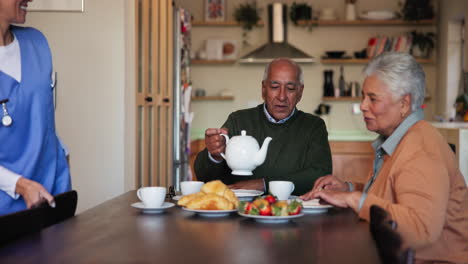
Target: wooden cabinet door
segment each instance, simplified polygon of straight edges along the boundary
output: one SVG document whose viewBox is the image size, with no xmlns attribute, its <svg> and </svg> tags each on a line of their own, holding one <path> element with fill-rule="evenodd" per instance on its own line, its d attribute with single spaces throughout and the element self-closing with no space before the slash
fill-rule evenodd
<svg viewBox="0 0 468 264">
<path fill-rule="evenodd" d="M 343 180 L 348 181 L 366 182 L 367 177 L 373 166 L 374 152 L 370 142 L 366 141 L 361 142 L 355 141 L 330 141 L 330 145 L 332 154 L 333 166 L 333 174 Z"/>
<path fill-rule="evenodd" d="M 172 0 L 135 0 L 136 18 L 136 87 L 136 149 L 136 161 L 135 184 L 137 188 L 143 186 L 172 186 L 172 120 L 173 105 L 172 100 L 173 88 L 173 64 L 173 50 L 172 46 L 173 34 Z"/>
</svg>

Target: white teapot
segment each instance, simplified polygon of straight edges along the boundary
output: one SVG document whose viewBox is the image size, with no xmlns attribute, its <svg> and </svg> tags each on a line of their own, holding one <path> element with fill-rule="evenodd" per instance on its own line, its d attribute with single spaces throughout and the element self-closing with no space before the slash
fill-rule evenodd
<svg viewBox="0 0 468 264">
<path fill-rule="evenodd" d="M 232 174 L 237 175 L 246 175 L 244 176 L 252 175 L 252 171 L 258 166 L 262 164 L 265 160 L 268 146 L 272 138 L 270 137 L 265 138 L 261 150 L 256 139 L 251 136 L 247 136 L 245 130 L 242 130 L 240 136 L 235 136 L 230 139 L 226 134 L 220 134 L 226 138 L 226 148 L 225 153 L 221 153 L 221 155 L 226 161 L 228 165 L 232 170 Z"/>
</svg>

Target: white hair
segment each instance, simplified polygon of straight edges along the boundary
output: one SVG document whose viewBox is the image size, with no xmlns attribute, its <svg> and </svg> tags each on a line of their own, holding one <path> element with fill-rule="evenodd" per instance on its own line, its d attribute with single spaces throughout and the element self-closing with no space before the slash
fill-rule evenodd
<svg viewBox="0 0 468 264">
<path fill-rule="evenodd" d="M 265 68 L 263 77 L 262 81 L 265 81 L 268 77 L 268 76 L 270 69 L 271 64 L 272 64 L 275 62 L 281 61 L 285 61 L 292 65 L 296 67 L 298 75 L 297 77 L 301 85 L 304 85 L 303 73 L 302 69 L 299 64 L 298 64 L 294 61 L 288 58 L 277 58 L 275 59 L 274 59 L 267 64 Z"/>
<path fill-rule="evenodd" d="M 412 56 L 406 53 L 398 52 L 384 52 L 371 60 L 363 71 L 366 77 L 369 76 L 374 75 L 386 84 L 389 88 L 394 98 L 398 98 L 407 94 L 411 94 L 411 112 L 413 112 L 420 108 L 423 103 L 425 95 L 425 74 L 421 66 L 415 60 Z"/>
</svg>

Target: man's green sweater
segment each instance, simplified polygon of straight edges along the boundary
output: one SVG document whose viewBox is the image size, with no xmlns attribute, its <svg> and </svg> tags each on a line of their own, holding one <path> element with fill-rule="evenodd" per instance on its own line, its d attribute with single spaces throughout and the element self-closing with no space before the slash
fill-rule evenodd
<svg viewBox="0 0 468 264">
<path fill-rule="evenodd" d="M 206 148 L 198 154 L 195 163 L 195 172 L 198 179 L 206 182 L 220 178 L 226 184 L 231 184 L 239 181 L 263 178 L 268 189 L 268 181 L 283 180 L 292 181 L 295 185 L 294 195 L 301 195 L 311 190 L 316 179 L 332 172 L 332 162 L 330 148 L 328 142 L 327 131 L 323 120 L 315 116 L 303 112 L 296 109 L 295 114 L 283 124 L 274 124 L 267 120 L 261 103 L 258 107 L 237 111 L 230 114 L 228 119 L 222 127 L 227 128 L 229 132 L 229 137 L 240 135 L 242 130 L 246 130 L 247 134 L 254 137 L 261 145 L 266 137 L 271 136 L 272 140 L 269 145 L 265 162 L 254 170 L 252 176 L 241 176 L 231 175 L 231 171 L 226 162 L 215 163 L 209 159 Z"/>
</svg>

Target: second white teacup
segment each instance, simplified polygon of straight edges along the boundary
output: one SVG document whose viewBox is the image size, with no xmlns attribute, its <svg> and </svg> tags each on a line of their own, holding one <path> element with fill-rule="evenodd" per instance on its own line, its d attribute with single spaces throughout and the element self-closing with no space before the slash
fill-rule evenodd
<svg viewBox="0 0 468 264">
<path fill-rule="evenodd" d="M 278 198 L 278 200 L 288 200 L 289 197 L 294 190 L 294 184 L 290 181 L 270 181 L 269 184 L 269 191 L 270 193 Z"/>
<path fill-rule="evenodd" d="M 204 184 L 204 182 L 198 181 L 183 181 L 179 184 L 181 185 L 181 189 L 182 195 L 188 195 L 190 194 L 199 192 Z"/>
<path fill-rule="evenodd" d="M 164 202 L 166 195 L 166 188 L 164 187 L 143 187 L 139 189 L 138 188 L 137 195 L 138 197 L 143 203 L 147 208 L 158 208 L 162 206 Z"/>
</svg>

